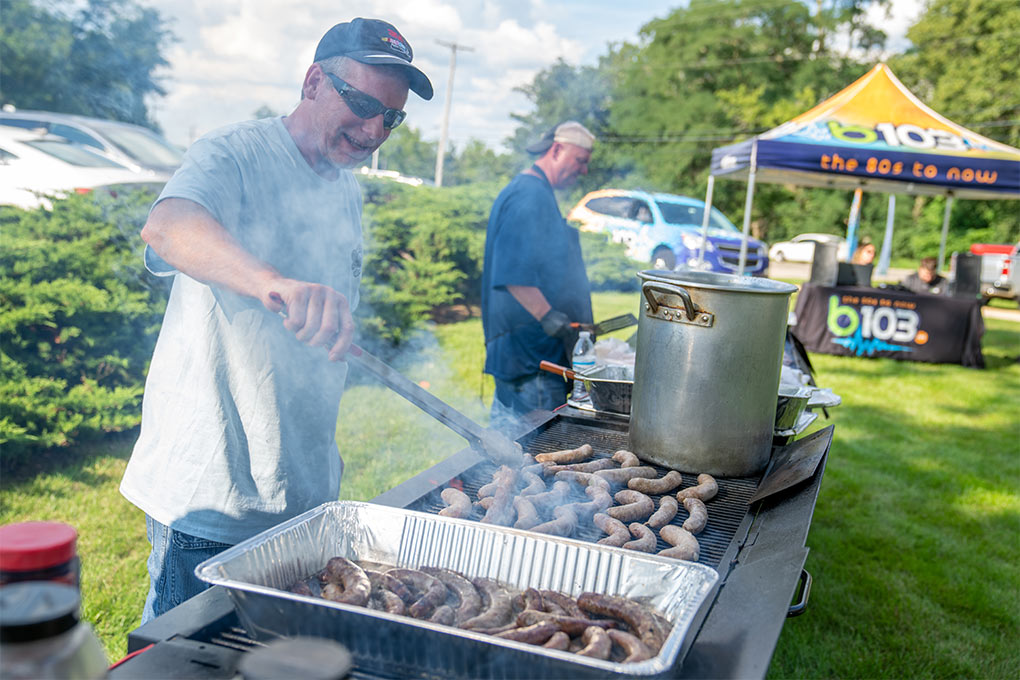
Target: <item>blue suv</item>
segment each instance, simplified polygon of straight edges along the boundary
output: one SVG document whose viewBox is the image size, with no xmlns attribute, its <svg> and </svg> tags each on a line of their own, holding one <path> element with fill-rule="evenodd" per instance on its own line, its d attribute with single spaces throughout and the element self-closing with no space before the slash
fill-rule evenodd
<svg viewBox="0 0 1020 680">
<path fill-rule="evenodd" d="M 702 243 L 701 231 L 705 205 L 703 201 L 680 195 L 609 189 L 590 192 L 568 213 L 568 219 L 579 222 L 581 230 L 608 234 L 613 241 L 626 244 L 628 256 L 659 269 L 693 268 L 735 274 L 738 270 L 742 232 L 717 209 L 712 207 L 703 262 L 698 266 L 698 253 Z M 749 237 L 744 275 L 765 276 L 769 264 L 766 244 Z"/>
</svg>

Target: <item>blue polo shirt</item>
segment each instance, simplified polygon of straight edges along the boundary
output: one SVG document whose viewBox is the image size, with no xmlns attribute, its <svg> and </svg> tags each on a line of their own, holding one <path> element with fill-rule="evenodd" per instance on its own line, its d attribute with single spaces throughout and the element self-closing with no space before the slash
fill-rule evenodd
<svg viewBox="0 0 1020 680">
<path fill-rule="evenodd" d="M 545 335 L 540 323 L 507 291 L 506 286 L 527 286 L 539 288 L 553 308 L 566 314 L 571 321 L 592 323 L 590 286 L 585 269 L 577 230 L 567 225 L 561 214 L 552 188 L 546 179 L 523 173 L 516 176 L 497 198 L 491 211 L 488 223 L 482 280 L 482 318 L 486 344 L 485 372 L 501 380 L 512 380 L 537 373 L 542 359 L 566 365 L 568 358 L 562 340 Z"/>
</svg>

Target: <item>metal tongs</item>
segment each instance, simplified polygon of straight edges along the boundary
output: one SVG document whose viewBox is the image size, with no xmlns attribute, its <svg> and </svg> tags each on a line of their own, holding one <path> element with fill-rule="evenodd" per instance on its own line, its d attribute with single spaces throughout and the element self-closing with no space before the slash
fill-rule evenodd
<svg viewBox="0 0 1020 680">
<path fill-rule="evenodd" d="M 521 445 L 496 430 L 481 426 L 450 405 L 446 403 L 357 345 L 352 344 L 345 358 L 348 362 L 358 366 L 398 394 L 466 439 L 479 454 L 497 464 L 518 468 L 523 465 L 523 451 Z"/>
<path fill-rule="evenodd" d="M 496 430 L 479 425 L 456 409 L 430 393 L 379 359 L 357 345 L 352 343 L 344 358 L 347 362 L 358 366 L 398 394 L 466 439 L 474 450 L 496 464 L 519 468 L 524 464 L 522 446 Z M 280 304 L 284 304 L 282 297 L 276 293 L 270 293 L 271 297 Z M 285 304 L 279 314 L 286 318 L 287 312 Z"/>
</svg>

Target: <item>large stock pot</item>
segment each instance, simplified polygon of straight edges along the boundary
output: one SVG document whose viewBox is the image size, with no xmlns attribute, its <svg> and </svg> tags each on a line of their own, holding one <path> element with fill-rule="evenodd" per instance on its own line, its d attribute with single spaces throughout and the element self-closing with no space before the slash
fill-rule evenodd
<svg viewBox="0 0 1020 680">
<path fill-rule="evenodd" d="M 778 388 L 790 296 L 797 287 L 773 280 L 694 271 L 676 272 L 653 270 L 638 273 L 642 283 L 642 308 L 638 327 L 629 441 L 635 453 L 642 459 L 678 470 L 724 476 L 747 476 L 762 472 L 769 460 L 776 414 Z"/>
</svg>

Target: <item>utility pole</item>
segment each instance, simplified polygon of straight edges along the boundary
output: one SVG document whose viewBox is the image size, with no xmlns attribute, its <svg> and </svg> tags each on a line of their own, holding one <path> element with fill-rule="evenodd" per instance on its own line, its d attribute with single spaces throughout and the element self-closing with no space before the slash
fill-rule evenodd
<svg viewBox="0 0 1020 680">
<path fill-rule="evenodd" d="M 435 168 L 434 182 L 437 187 L 442 187 L 444 157 L 448 136 L 448 129 L 453 87 L 454 75 L 456 64 L 456 54 L 458 50 L 473 51 L 473 48 L 437 39 L 436 42 L 440 45 L 451 49 L 448 82 L 447 86 L 441 134 Z"/>
</svg>

